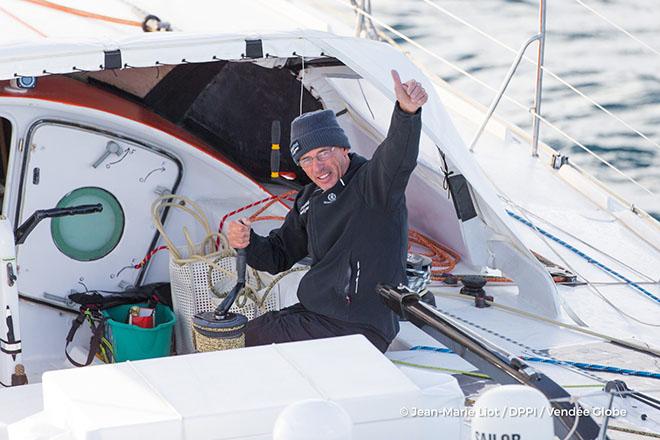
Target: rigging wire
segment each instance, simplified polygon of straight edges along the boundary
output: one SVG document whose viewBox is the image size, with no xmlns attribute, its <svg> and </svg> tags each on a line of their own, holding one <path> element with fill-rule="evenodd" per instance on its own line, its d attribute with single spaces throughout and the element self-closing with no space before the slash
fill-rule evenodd
<svg viewBox="0 0 660 440">
<path fill-rule="evenodd" d="M 571 330 L 587 335 L 596 337 L 604 340 L 610 342 L 639 351 L 641 351 L 657 357 L 660 356 L 660 350 L 649 346 L 643 346 L 636 342 L 620 339 L 610 335 L 586 328 L 552 319 L 510 306 L 486 300 L 487 303 L 493 307 L 536 321 L 544 322 Z M 463 301 L 474 302 L 474 298 L 458 293 L 445 292 L 441 291 L 436 288 L 429 289 L 435 295 L 444 296 L 449 298 L 458 299 Z"/>
<path fill-rule="evenodd" d="M 357 82 L 363 98 L 368 109 L 371 115 L 374 120 L 376 119 L 374 114 L 372 110 L 368 100 L 363 89 L 360 78 L 359 80 L 358 78 Z"/>
<path fill-rule="evenodd" d="M 507 213 L 513 218 L 525 225 L 536 230 L 541 234 L 564 247 L 568 249 L 572 252 L 611 275 L 623 281 L 657 303 L 660 303 L 660 299 L 649 291 L 638 285 L 623 275 L 613 270 L 561 239 L 511 211 L 507 210 Z"/>
<path fill-rule="evenodd" d="M 638 342 L 624 340 L 599 332 L 586 328 L 534 314 L 521 309 L 495 302 L 485 301 L 493 307 L 507 311 L 529 319 L 554 325 L 587 335 L 596 337 L 612 343 L 656 356 L 660 356 L 660 350 L 652 347 L 640 345 Z M 441 291 L 434 288 L 427 289 L 437 295 L 469 302 L 474 302 L 473 298 L 468 296 L 455 293 Z"/>
<path fill-rule="evenodd" d="M 627 313 L 617 306 L 604 296 L 600 290 L 596 287 L 584 276 L 570 265 L 564 257 L 549 243 L 547 238 L 542 234 L 539 231 L 536 227 L 531 227 L 534 232 L 558 258 L 562 261 L 566 268 L 570 270 L 581 278 L 587 283 L 587 287 L 612 308 L 619 313 L 641 324 L 653 327 L 660 327 L 660 324 L 647 323 Z M 500 197 L 512 206 L 517 208 L 517 204 L 503 195 L 502 191 L 493 183 L 495 187 L 500 193 Z"/>
<path fill-rule="evenodd" d="M 541 351 L 496 331 L 442 309 L 437 306 L 433 308 L 437 313 L 444 315 L 444 318 L 465 331 L 471 333 L 476 337 L 495 347 L 500 351 L 505 352 L 509 351 L 499 347 L 491 341 L 475 332 L 468 329 L 460 323 L 482 331 L 523 349 L 527 353 L 532 353 L 538 356 L 544 356 L 554 360 L 556 359 Z M 606 383 L 607 380 L 587 371 L 577 368 L 567 364 L 560 364 L 565 368 L 570 370 L 580 375 L 601 383 Z M 495 304 L 488 301 L 488 304 Z M 473 300 L 473 298 L 468 299 Z"/>
<path fill-rule="evenodd" d="M 579 4 L 589 11 L 603 20 L 638 43 L 657 55 L 660 55 L 660 51 L 659 51 L 642 40 L 631 33 L 621 26 L 612 21 L 604 15 L 596 10 L 592 7 L 586 4 L 581 0 L 574 0 Z"/>
<path fill-rule="evenodd" d="M 376 23 L 433 58 L 437 59 L 446 64 L 453 69 L 474 81 L 483 87 L 493 92 L 498 93 L 497 89 L 489 85 L 445 58 L 433 52 L 387 24 L 360 9 L 349 5 L 357 12 L 366 16 Z M 542 116 L 532 111 L 532 116 L 542 121 L 548 126 L 572 142 L 577 146 L 620 175 L 650 195 L 655 195 L 653 192 L 622 171 L 605 159 L 591 150 L 576 139 Z M 525 111 L 529 111 L 528 107 L 505 94 L 502 98 Z M 342 4 L 347 5 L 341 0 L 334 0 Z"/>
<path fill-rule="evenodd" d="M 545 223 L 551 226 L 564 234 L 596 251 L 619 264 L 623 266 L 627 269 L 648 280 L 648 282 L 637 282 L 637 284 L 658 284 L 660 281 L 656 280 L 622 261 L 573 234 L 527 209 L 520 206 L 516 207 L 522 212 L 526 213 L 527 215 Z M 623 283 L 600 283 L 596 282 L 592 284 L 601 284 L 605 285 L 609 284 L 614 285 Z"/>
<path fill-rule="evenodd" d="M 638 130 L 621 118 L 615 115 L 592 98 L 582 92 L 573 85 L 556 74 L 545 66 L 540 66 L 543 71 L 578 95 L 590 102 L 594 106 L 616 120 L 630 130 L 656 147 L 660 149 L 660 144 L 652 140 L 645 134 Z M 475 26 L 460 18 L 454 14 L 430 0 L 421 0 L 446 15 L 473 30 L 503 48 L 514 54 L 519 52 L 501 41 Z M 527 56 L 523 56 L 525 60 L 533 65 L 537 65 L 537 62 Z M 579 3 L 581 0 L 574 0 Z"/>
</svg>

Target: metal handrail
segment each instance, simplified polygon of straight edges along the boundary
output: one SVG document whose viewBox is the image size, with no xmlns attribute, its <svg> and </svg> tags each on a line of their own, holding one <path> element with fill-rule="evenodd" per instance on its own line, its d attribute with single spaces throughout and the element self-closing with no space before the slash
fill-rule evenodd
<svg viewBox="0 0 660 440">
<path fill-rule="evenodd" d="M 546 23 L 546 13 L 545 0 L 540 0 L 540 25 L 539 33 L 531 37 L 523 44 L 502 83 L 488 110 L 485 118 L 474 137 L 469 146 L 470 152 L 474 152 L 474 148 L 506 90 L 512 78 L 518 67 L 527 48 L 535 41 L 539 41 L 534 104 L 532 109 L 532 113 L 539 116 L 541 112 L 542 92 L 542 85 L 544 54 Z M 540 126 L 539 122 L 540 118 L 533 118 L 532 135 L 532 157 L 538 157 L 538 147 Z"/>
<path fill-rule="evenodd" d="M 469 151 L 474 153 L 474 148 L 481 136 L 485 128 L 490 120 L 504 93 L 517 69 L 526 50 L 533 42 L 540 40 L 541 36 L 542 35 L 538 34 L 529 38 L 521 47 L 504 80 L 488 109 L 486 116 L 469 145 Z"/>
<path fill-rule="evenodd" d="M 381 20 L 377 19 L 371 14 L 352 5 L 348 5 L 358 14 L 363 14 L 372 21 L 430 56 L 439 60 L 446 64 L 453 69 L 487 89 L 497 93 L 498 90 L 479 79 L 450 61 L 425 47 Z M 578 141 L 573 137 L 540 115 L 532 112 L 532 118 L 538 118 L 551 128 L 601 162 L 624 178 L 651 195 L 655 195 L 652 191 L 647 188 L 603 158 Z M 504 94 L 503 98 L 522 109 L 528 111 L 528 107 L 516 100 Z M 347 4 L 344 0 L 334 0 L 342 5 L 347 6 Z"/>
</svg>

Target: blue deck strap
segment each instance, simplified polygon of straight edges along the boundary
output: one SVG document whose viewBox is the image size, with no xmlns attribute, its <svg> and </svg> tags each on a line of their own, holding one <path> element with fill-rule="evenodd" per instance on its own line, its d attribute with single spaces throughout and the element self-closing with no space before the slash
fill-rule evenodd
<svg viewBox="0 0 660 440">
<path fill-rule="evenodd" d="M 525 361 L 542 363 L 556 365 L 566 364 L 583 370 L 596 371 L 632 376 L 645 377 L 655 379 L 660 379 L 660 373 L 637 370 L 626 369 L 618 367 L 579 362 L 565 361 L 544 358 L 532 357 L 522 357 Z"/>
<path fill-rule="evenodd" d="M 598 267 L 608 273 L 620 279 L 630 286 L 634 288 L 653 300 L 657 303 L 660 303 L 660 298 L 655 295 L 621 274 L 608 267 L 561 239 L 548 232 L 509 210 L 506 212 L 513 218 L 533 229 L 550 239 L 563 246 L 592 264 Z"/>
<path fill-rule="evenodd" d="M 522 359 L 529 362 L 535 362 L 556 365 L 566 365 L 585 370 L 592 371 L 597 371 L 609 373 L 650 378 L 655 379 L 660 379 L 660 373 L 638 370 L 626 369 L 618 367 L 579 362 L 565 361 L 561 360 L 537 357 L 531 357 L 523 356 Z M 454 353 L 451 349 L 438 347 L 424 346 L 415 346 L 410 348 L 410 350 L 417 351 L 429 351 L 441 353 Z"/>
</svg>

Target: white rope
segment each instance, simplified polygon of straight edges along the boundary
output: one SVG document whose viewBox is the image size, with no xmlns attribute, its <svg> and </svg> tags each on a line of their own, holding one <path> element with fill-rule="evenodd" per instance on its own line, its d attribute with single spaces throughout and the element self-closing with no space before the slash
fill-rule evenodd
<svg viewBox="0 0 660 440">
<path fill-rule="evenodd" d="M 583 1 L 579 0 L 574 0 L 579 4 L 603 20 L 638 43 L 657 55 L 660 55 L 660 51 L 659 51 L 654 48 L 619 25 L 615 23 L 599 12 L 590 6 L 586 5 Z"/>
<path fill-rule="evenodd" d="M 580 417 L 578 414 L 579 408 L 577 400 L 574 403 L 575 410 L 574 421 L 572 427 L 563 440 L 569 440 L 573 435 L 577 429 L 579 423 Z"/>
<path fill-rule="evenodd" d="M 471 79 L 480 85 L 497 94 L 498 90 L 482 81 L 450 61 L 426 48 L 392 27 L 362 10 L 349 5 L 357 12 L 366 16 L 376 23 L 432 57 L 438 59 L 463 75 Z M 651 195 L 655 195 L 652 191 L 647 188 L 625 173 L 578 141 L 542 116 L 541 116 L 532 111 L 532 115 L 545 123 L 550 127 L 565 137 L 598 160 L 646 192 Z M 524 110 L 529 111 L 528 107 L 505 94 L 503 98 Z M 342 4 L 346 5 L 345 1 L 339 0 L 334 0 Z"/>
<path fill-rule="evenodd" d="M 615 115 L 592 98 L 580 91 L 574 86 L 549 69 L 545 66 L 541 66 L 543 71 L 580 96 L 588 101 L 594 106 L 616 120 L 627 128 L 635 133 L 656 147 L 660 149 L 660 143 L 655 142 L 645 134 L 638 130 L 621 118 Z M 473 30 L 503 48 L 514 54 L 519 53 L 516 49 L 511 47 L 457 16 L 444 8 L 429 0 L 421 0 L 444 14 Z M 525 55 L 522 59 L 537 67 L 537 62 Z M 580 0 L 575 0 L 579 2 Z"/>
</svg>

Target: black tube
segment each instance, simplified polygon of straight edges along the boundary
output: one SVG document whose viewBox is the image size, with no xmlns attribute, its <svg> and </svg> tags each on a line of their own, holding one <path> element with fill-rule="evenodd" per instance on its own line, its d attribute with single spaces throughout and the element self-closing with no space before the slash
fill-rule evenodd
<svg viewBox="0 0 660 440">
<path fill-rule="evenodd" d="M 551 405 L 558 410 L 561 415 L 555 418 L 555 427 L 557 436 L 564 437 L 572 427 L 575 420 L 572 414 L 574 405 L 568 402 L 559 402 L 551 400 L 570 398 L 570 394 L 551 379 L 528 365 L 520 358 L 497 348 L 489 347 L 486 342 L 471 335 L 447 320 L 430 306 L 420 301 L 420 296 L 403 289 L 379 284 L 377 291 L 385 300 L 386 304 L 397 313 L 449 348 L 497 382 L 504 384 L 521 384 L 530 386 L 539 390 L 551 401 Z M 581 416 L 574 437 L 583 440 L 592 440 L 598 437 L 599 425 L 589 416 Z"/>
</svg>

